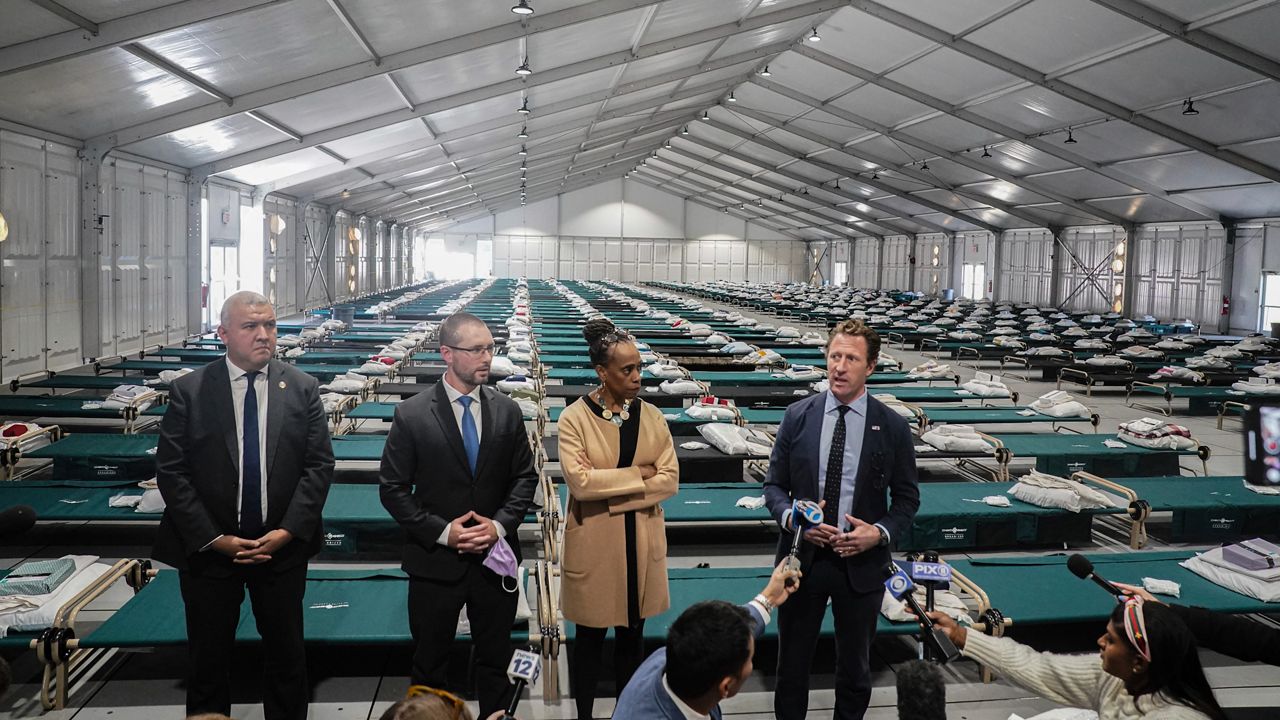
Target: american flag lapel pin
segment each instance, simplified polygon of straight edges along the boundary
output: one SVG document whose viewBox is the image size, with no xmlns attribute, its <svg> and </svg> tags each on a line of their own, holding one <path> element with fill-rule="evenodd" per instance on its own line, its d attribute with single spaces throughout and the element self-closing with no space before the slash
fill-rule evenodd
<svg viewBox="0 0 1280 720">
<path fill-rule="evenodd" d="M 871 428 L 874 431 L 878 431 L 881 429 L 879 425 L 872 425 Z"/>
</svg>

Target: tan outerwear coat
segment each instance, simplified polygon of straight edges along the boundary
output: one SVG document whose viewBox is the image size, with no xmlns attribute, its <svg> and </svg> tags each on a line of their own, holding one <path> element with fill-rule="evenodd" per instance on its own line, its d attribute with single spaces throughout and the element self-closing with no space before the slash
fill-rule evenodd
<svg viewBox="0 0 1280 720">
<path fill-rule="evenodd" d="M 664 517 L 661 502 L 677 494 L 679 469 L 669 429 L 660 409 L 644 402 L 638 404 L 642 412 L 634 461 L 630 467 L 618 468 L 620 431 L 615 424 L 596 415 L 582 398 L 565 409 L 558 422 L 560 464 L 570 491 L 564 537 L 562 573 L 562 610 L 567 620 L 590 627 L 610 627 L 627 625 L 627 568 L 624 512 L 636 510 L 637 575 L 641 618 L 656 616 L 669 608 Z M 655 465 L 658 474 L 644 481 L 640 472 L 641 465 Z M 586 470 L 577 458 L 584 449 L 594 470 Z"/>
</svg>

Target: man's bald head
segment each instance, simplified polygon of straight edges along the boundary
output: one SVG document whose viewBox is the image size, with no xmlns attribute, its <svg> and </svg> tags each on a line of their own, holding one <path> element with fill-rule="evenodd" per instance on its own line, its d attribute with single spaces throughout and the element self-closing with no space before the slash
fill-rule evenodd
<svg viewBox="0 0 1280 720">
<path fill-rule="evenodd" d="M 270 306 L 270 300 L 259 292 L 248 290 L 241 290 L 226 298 L 220 312 L 220 324 L 225 325 L 229 323 L 233 308 L 259 306 Z"/>
</svg>

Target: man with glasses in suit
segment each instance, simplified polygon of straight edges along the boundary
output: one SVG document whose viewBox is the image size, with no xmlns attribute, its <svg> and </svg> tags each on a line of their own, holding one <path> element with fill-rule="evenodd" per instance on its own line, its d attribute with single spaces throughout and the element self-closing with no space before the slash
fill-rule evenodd
<svg viewBox="0 0 1280 720">
<path fill-rule="evenodd" d="M 461 609 L 466 606 L 475 653 L 477 691 L 482 718 L 505 706 L 509 692 L 505 669 L 511 655 L 510 633 L 516 613 L 520 551 L 516 531 L 533 499 L 537 476 L 519 405 L 487 384 L 495 347 L 492 335 L 482 320 L 470 313 L 457 313 L 444 320 L 438 334 L 447 373 L 432 387 L 397 406 L 380 465 L 381 502 L 407 533 L 402 566 L 410 578 L 408 602 L 410 629 L 415 645 L 411 671 L 412 684 L 445 688 L 447 663 Z"/>
</svg>

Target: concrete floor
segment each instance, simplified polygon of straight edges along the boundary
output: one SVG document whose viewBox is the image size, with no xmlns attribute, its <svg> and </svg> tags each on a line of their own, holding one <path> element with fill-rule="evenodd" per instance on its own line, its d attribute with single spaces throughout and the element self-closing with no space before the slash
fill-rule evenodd
<svg viewBox="0 0 1280 720">
<path fill-rule="evenodd" d="M 181 647 L 150 651 L 116 652 L 102 656 L 76 683 L 68 709 L 43 715 L 52 719 L 176 718 L 182 716 L 183 690 L 180 679 L 186 656 Z M 407 688 L 408 651 L 403 648 L 335 651 L 318 648 L 309 651 L 315 696 L 310 716 L 316 720 L 364 720 L 376 717 Z M 972 662 L 962 661 L 946 667 L 949 719 L 1004 720 L 1014 713 L 1027 718 L 1056 705 L 999 681 L 983 684 Z M 1242 664 L 1206 651 L 1203 659 L 1219 700 L 1236 719 L 1274 717 L 1280 704 L 1280 668 Z M 894 667 L 916 656 L 913 645 L 903 638 L 877 640 L 873 653 L 875 688 L 868 720 L 897 718 Z M 720 566 L 757 566 L 770 564 L 773 549 L 767 539 L 743 545 L 671 545 L 669 563 L 673 567 L 690 567 L 703 561 Z M 771 719 L 774 648 L 763 643 L 755 662 L 757 669 L 743 692 L 724 703 L 725 716 L 737 720 Z M 1218 431 L 1213 418 L 1179 417 L 1213 452 L 1208 464 L 1209 474 L 1239 474 L 1244 471 L 1238 420 Z M 13 656 L 15 686 L 0 702 L 0 717 L 24 718 L 42 716 L 38 695 L 40 669 L 31 651 Z M 247 650 L 236 668 L 237 703 L 234 717 L 249 720 L 262 718 L 261 705 L 250 704 L 259 683 L 256 653 Z M 1092 643 L 1102 627 L 1033 632 L 1021 637 L 1045 649 L 1097 652 Z M 1122 395 L 1100 387 L 1086 403 L 1102 416 L 1100 431 L 1113 431 L 1117 423 L 1149 414 L 1126 407 Z M 830 647 L 821 650 L 815 666 L 810 704 L 813 717 L 827 717 L 833 704 Z M 56 557 L 69 552 L 94 552 L 91 548 L 41 544 L 12 545 L 0 552 L 0 563 L 10 566 L 31 557 Z M 555 720 L 575 717 L 571 699 L 545 703 L 539 686 L 518 713 L 523 718 Z M 86 616 L 88 627 L 128 599 L 128 588 L 118 587 L 97 602 Z M 1020 393 L 1024 403 L 1053 388 L 1051 384 L 1007 378 L 1009 385 Z M 112 557 L 145 557 L 150 549 L 144 544 L 115 544 L 98 550 Z M 908 368 L 924 360 L 920 354 L 885 347 Z M 597 701 L 596 716 L 607 717 L 614 701 L 608 697 Z M 967 380 L 975 371 L 953 366 Z M 567 678 L 565 655 L 561 654 L 561 678 Z M 535 543 L 527 544 L 526 558 L 536 553 Z M 779 323 L 777 317 L 759 316 L 761 322 Z M 362 563 L 371 567 L 396 563 Z M 1153 537 L 1155 547 L 1168 546 Z M 735 602 L 749 598 L 724 598 Z"/>
</svg>

